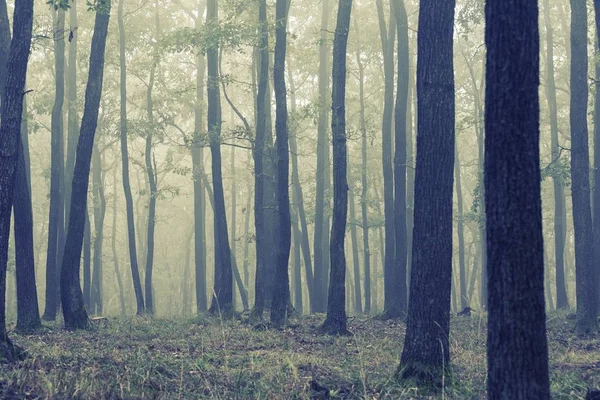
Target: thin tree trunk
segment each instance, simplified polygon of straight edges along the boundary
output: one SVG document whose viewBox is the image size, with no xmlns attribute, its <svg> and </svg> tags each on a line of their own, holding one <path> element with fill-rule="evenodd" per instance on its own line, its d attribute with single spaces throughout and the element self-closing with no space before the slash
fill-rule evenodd
<svg viewBox="0 0 600 400">
<path fill-rule="evenodd" d="M 300 244 L 302 240 L 300 231 L 298 225 L 297 207 L 296 206 L 292 216 L 293 240 L 293 261 L 293 285 L 294 289 L 293 304 L 295 309 L 299 314 L 303 314 L 303 299 L 301 275 L 301 259 Z"/>
<path fill-rule="evenodd" d="M 594 0 L 595 22 L 596 31 L 595 52 L 595 68 L 596 86 L 594 104 L 594 179 L 593 206 L 593 233 L 594 237 L 593 242 L 594 253 L 593 255 L 596 268 L 595 273 L 597 301 L 596 305 L 597 309 L 597 315 L 600 314 L 600 288 L 598 288 L 600 281 L 600 265 L 598 264 L 600 260 L 600 92 L 598 84 L 600 78 L 600 0 Z"/>
<path fill-rule="evenodd" d="M 123 284 L 119 264 L 119 260 L 116 248 L 117 222 L 117 195 L 116 197 L 117 189 L 117 168 L 115 167 L 113 171 L 113 191 L 112 230 L 111 247 L 115 272 L 115 274 L 119 292 L 119 299 L 121 317 L 126 315 L 126 310 L 124 292 Z"/>
<path fill-rule="evenodd" d="M 460 297 L 460 306 L 462 310 L 470 305 L 467 297 L 466 278 L 465 255 L 464 230 L 463 201 L 461 181 L 460 161 L 458 149 L 458 145 L 455 143 L 455 162 L 454 166 L 455 184 L 457 200 L 457 213 L 458 211 L 457 220 L 458 251 L 459 259 L 459 282 L 460 286 L 457 292 Z"/>
<path fill-rule="evenodd" d="M 356 225 L 357 223 L 355 207 L 355 201 L 352 189 L 350 187 L 348 195 L 349 199 L 350 219 L 351 241 L 353 262 L 354 280 L 354 309 L 355 313 L 360 314 L 363 312 L 362 305 L 362 299 L 360 277 L 360 268 L 357 233 Z"/>
<path fill-rule="evenodd" d="M 125 47 L 126 43 L 125 28 L 123 13 L 124 0 L 119 0 L 118 9 L 119 42 L 120 78 L 120 136 L 122 167 L 122 176 L 124 193 L 126 202 L 126 206 L 128 233 L 128 246 L 133 285 L 136 298 L 137 315 L 141 315 L 145 313 L 144 301 L 138 265 L 134 216 L 133 203 L 129 173 L 129 159 L 127 143 L 128 129 L 127 123 L 126 62 Z"/>
<path fill-rule="evenodd" d="M 65 221 L 69 221 L 69 216 L 71 197 L 71 185 L 73 177 L 73 173 L 78 135 L 77 86 L 77 62 L 78 40 L 78 26 L 77 5 L 74 0 L 69 3 L 69 46 L 67 72 L 66 82 L 67 88 L 67 107 L 68 111 L 67 130 L 67 149 L 65 169 L 65 214 L 66 212 Z"/>
<path fill-rule="evenodd" d="M 85 215 L 85 221 L 83 243 L 83 295 L 84 305 L 87 310 L 91 310 L 91 276 L 92 272 L 91 265 L 91 229 L 89 216 L 88 211 L 86 206 Z"/>
<path fill-rule="evenodd" d="M 245 215 L 244 232 L 243 263 L 244 285 L 247 289 L 249 286 L 249 268 L 248 264 L 249 252 L 250 235 L 249 231 L 250 221 L 250 215 L 251 203 L 253 196 L 252 188 L 249 183 L 248 188 L 248 197 L 247 201 L 246 206 L 243 211 Z"/>
<path fill-rule="evenodd" d="M 106 210 L 106 200 L 104 194 L 104 187 L 101 157 L 97 145 L 95 145 L 92 155 L 92 174 L 93 186 L 92 190 L 93 194 L 94 224 L 95 229 L 94 246 L 93 268 L 91 290 L 91 304 L 90 313 L 100 315 L 103 313 L 102 290 L 103 263 L 102 260 L 104 232 L 104 222 Z"/>
</svg>

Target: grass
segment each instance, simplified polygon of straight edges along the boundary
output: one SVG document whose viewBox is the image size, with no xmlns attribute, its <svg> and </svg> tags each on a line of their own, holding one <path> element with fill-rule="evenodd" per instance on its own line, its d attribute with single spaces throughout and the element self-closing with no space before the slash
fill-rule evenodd
<svg viewBox="0 0 600 400">
<path fill-rule="evenodd" d="M 0 366 L 0 398 L 186 399 L 190 398 L 253 399 L 366 398 L 431 398 L 416 388 L 399 387 L 390 379 L 398 364 L 405 328 L 403 323 L 360 318 L 350 322 L 349 329 L 355 334 L 351 337 L 333 337 L 316 334 L 323 319 L 322 315 L 295 319 L 289 328 L 282 330 L 257 330 L 239 321 L 205 317 L 198 319 L 148 319 L 144 318 L 108 319 L 88 331 L 68 332 L 55 325 L 50 325 L 41 333 L 29 335 L 11 334 L 13 341 L 27 350 L 30 356 L 20 363 Z M 552 393 L 555 399 L 583 399 L 588 387 L 600 387 L 600 340 L 576 338 L 573 332 L 574 323 L 565 313 L 550 315 L 548 322 L 548 335 L 550 342 Z M 452 321 L 451 352 L 454 384 L 446 386 L 439 398 L 460 399 L 485 399 L 486 362 L 485 357 L 485 320 L 477 315 L 470 318 L 454 317 Z"/>
</svg>

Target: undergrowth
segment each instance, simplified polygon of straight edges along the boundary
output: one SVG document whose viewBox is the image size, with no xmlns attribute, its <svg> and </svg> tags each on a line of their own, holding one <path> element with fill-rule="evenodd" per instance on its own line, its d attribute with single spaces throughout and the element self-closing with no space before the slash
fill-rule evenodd
<svg viewBox="0 0 600 400">
<path fill-rule="evenodd" d="M 318 334 L 318 328 L 323 319 L 322 315 L 295 319 L 289 328 L 281 330 L 259 330 L 237 320 L 226 320 L 205 316 L 194 319 L 149 319 L 143 318 L 109 319 L 87 331 L 66 332 L 57 325 L 47 325 L 41 333 L 24 335 L 11 333 L 12 341 L 28 350 L 28 359 L 17 363 L 0 365 L 0 398 L 180 399 L 207 398 L 230 399 L 236 398 L 274 399 L 345 398 L 367 399 L 430 398 L 431 393 L 421 392 L 416 388 L 397 385 L 391 377 L 398 366 L 405 329 L 403 322 L 357 318 L 348 325 L 354 336 L 335 337 Z M 553 399 L 583 399 L 588 387 L 600 387 L 600 341 L 596 338 L 580 339 L 573 334 L 574 323 L 565 313 L 551 315 L 548 320 Z M 451 335 L 452 381 L 436 397 L 454 399 L 485 399 L 486 371 L 485 346 L 486 339 L 485 320 L 479 314 L 468 318 L 453 317 Z"/>
</svg>

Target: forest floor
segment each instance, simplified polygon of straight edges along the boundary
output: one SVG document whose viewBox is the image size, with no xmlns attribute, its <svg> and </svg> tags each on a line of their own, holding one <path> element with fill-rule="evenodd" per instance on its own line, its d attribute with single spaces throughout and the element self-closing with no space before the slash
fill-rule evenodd
<svg viewBox="0 0 600 400">
<path fill-rule="evenodd" d="M 184 399 L 193 398 L 311 399 L 324 398 L 432 398 L 414 388 L 399 386 L 390 378 L 398 364 L 405 330 L 404 323 L 361 318 L 350 320 L 349 327 L 354 334 L 350 337 L 333 337 L 316 334 L 318 326 L 323 319 L 322 315 L 291 320 L 289 328 L 282 330 L 258 330 L 237 320 L 221 320 L 217 318 L 185 319 L 109 318 L 87 331 L 67 332 L 56 325 L 47 325 L 43 332 L 32 335 L 11 334 L 12 341 L 26 349 L 29 355 L 25 361 L 11 365 L 0 365 L 0 398 Z M 580 339 L 573 334 L 574 320 L 564 313 L 550 315 L 548 319 L 551 385 L 553 399 L 584 399 L 587 387 L 600 388 L 600 338 Z M 485 319 L 475 314 L 471 317 L 453 317 L 451 331 L 451 353 L 454 376 L 453 383 L 446 385 L 440 398 L 471 399 L 485 399 L 486 360 L 485 355 Z"/>
</svg>

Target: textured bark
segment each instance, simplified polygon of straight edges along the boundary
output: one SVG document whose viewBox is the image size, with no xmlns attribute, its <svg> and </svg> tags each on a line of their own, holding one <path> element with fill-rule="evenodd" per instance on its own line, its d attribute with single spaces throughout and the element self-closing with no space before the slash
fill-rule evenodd
<svg viewBox="0 0 600 400">
<path fill-rule="evenodd" d="M 485 111 L 485 202 L 489 276 L 488 283 L 488 330 L 487 349 L 488 371 L 487 391 L 488 399 L 550 399 L 544 300 L 544 277 L 542 221 L 539 156 L 539 38 L 537 1 L 496 0 L 487 2 L 485 10 L 486 24 L 485 36 L 487 49 Z"/>
<path fill-rule="evenodd" d="M 384 204 L 385 244 L 383 265 L 384 275 L 384 305 L 383 318 L 389 318 L 399 317 L 400 312 L 398 306 L 398 289 L 395 284 L 397 282 L 398 272 L 395 267 L 395 256 L 394 183 L 392 159 L 392 121 L 394 105 L 394 78 L 393 74 L 394 58 L 394 48 L 396 28 L 394 15 L 390 11 L 390 20 L 387 29 L 383 7 L 382 0 L 377 0 L 376 2 L 383 56 L 384 82 L 384 101 L 381 127 L 382 137 L 382 152 Z"/>
<path fill-rule="evenodd" d="M 15 182 L 13 207 L 14 217 L 14 225 L 17 302 L 17 331 L 31 331 L 41 327 L 36 285 L 33 234 L 33 218 L 31 196 L 28 138 L 26 104 L 24 104 L 21 125 L 21 138 Z"/>
<path fill-rule="evenodd" d="M 276 0 L 276 6 L 275 51 L 273 72 L 274 76 L 274 88 L 276 104 L 276 123 L 277 177 L 278 237 L 277 242 L 276 267 L 274 281 L 270 320 L 275 326 L 281 326 L 286 323 L 289 298 L 289 275 L 288 266 L 291 242 L 291 220 L 289 198 L 289 143 L 287 121 L 287 98 L 285 78 L 285 61 L 287 42 L 287 10 L 288 0 Z"/>
<path fill-rule="evenodd" d="M 51 169 L 50 198 L 48 232 L 48 243 L 46 261 L 46 299 L 43 319 L 51 321 L 55 320 L 59 304 L 60 288 L 59 284 L 60 267 L 64 230 L 64 188 L 63 111 L 65 78 L 64 63 L 65 44 L 64 40 L 65 12 L 60 9 L 56 12 L 52 7 L 53 19 L 53 34 L 55 65 L 55 95 L 51 118 Z"/>
<path fill-rule="evenodd" d="M 4 98 L 6 78 L 7 64 L 11 42 L 10 24 L 7 7 L 6 0 L 0 0 L 0 105 Z"/>
<path fill-rule="evenodd" d="M 392 281 L 389 286 L 395 293 L 387 303 L 386 312 L 388 317 L 401 317 L 405 315 L 407 308 L 407 243 L 406 186 L 407 164 L 407 132 L 408 95 L 409 79 L 409 58 L 408 25 L 404 0 L 395 0 L 392 7 L 394 12 L 398 37 L 397 48 L 398 63 L 397 68 L 397 90 L 395 102 L 394 127 L 395 133 L 394 172 L 394 220 L 395 256 L 394 269 L 391 275 Z"/>
<path fill-rule="evenodd" d="M 106 211 L 106 201 L 104 193 L 104 181 L 103 177 L 101 156 L 97 146 L 95 146 L 92 155 L 92 181 L 94 228 L 95 228 L 94 239 L 94 245 L 93 268 L 91 286 L 91 299 L 89 311 L 93 314 L 100 315 L 103 313 L 102 291 L 103 263 L 104 222 Z"/>
<path fill-rule="evenodd" d="M 214 224 L 215 260 L 214 289 L 212 302 L 209 312 L 214 313 L 228 314 L 232 309 L 233 283 L 231 256 L 227 231 L 227 223 L 221 164 L 221 111 L 218 66 L 218 43 L 212 43 L 207 49 L 208 80 L 207 85 L 208 115 L 207 121 L 210 140 L 210 147 L 212 158 L 212 176 L 214 196 Z M 207 8 L 206 24 L 216 26 L 218 22 L 218 11 L 217 0 L 208 0 Z"/>
<path fill-rule="evenodd" d="M 594 181 L 593 204 L 593 231 L 594 263 L 596 267 L 595 271 L 596 289 L 597 298 L 596 309 L 597 314 L 600 314 L 600 288 L 598 288 L 600 281 L 600 267 L 599 263 L 600 259 L 600 185 L 600 168 L 600 91 L 596 86 L 594 104 Z M 594 0 L 595 22 L 596 33 L 595 52 L 595 72 L 596 82 L 600 81 L 600 0 Z"/>
<path fill-rule="evenodd" d="M 456 193 L 457 199 L 457 227 L 458 245 L 459 281 L 460 288 L 457 293 L 460 298 L 460 304 L 461 310 L 469 306 L 469 300 L 467 296 L 466 279 L 465 252 L 464 229 L 463 199 L 461 181 L 460 161 L 457 142 L 455 144 L 455 163 L 454 168 Z"/>
<path fill-rule="evenodd" d="M 327 36 L 330 11 L 329 0 L 322 0 L 321 25 L 319 47 L 319 73 L 318 77 L 319 103 L 318 129 L 317 136 L 317 160 L 315 206 L 315 222 L 313 248 L 314 252 L 314 280 L 313 295 L 314 299 L 313 312 L 325 312 L 327 307 L 327 295 L 326 276 L 329 260 L 324 253 L 324 248 L 328 248 L 328 235 L 329 225 L 327 219 L 324 215 L 325 207 L 325 194 L 327 183 L 329 179 L 329 152 L 328 133 L 327 129 L 329 114 L 329 110 L 327 106 L 327 94 L 329 85 L 328 66 L 328 47 Z"/>
<path fill-rule="evenodd" d="M 103 80 L 106 40 L 110 15 L 111 0 L 103 0 L 96 11 L 94 31 L 91 45 L 88 81 L 85 96 L 85 103 L 76 155 L 76 160 L 73 179 L 70 215 L 60 280 L 62 306 L 66 329 L 82 329 L 88 326 L 89 320 L 84 306 L 79 277 L 82 246 L 91 158 L 97 124 Z"/>
<path fill-rule="evenodd" d="M 127 140 L 128 131 L 127 118 L 127 100 L 126 61 L 125 48 L 126 44 L 125 25 L 123 15 L 124 0 L 119 0 L 118 9 L 119 45 L 120 79 L 120 137 L 122 168 L 122 176 L 123 186 L 126 203 L 126 207 L 128 234 L 128 244 L 129 256 L 133 285 L 136 298 L 137 315 L 141 315 L 145 313 L 145 307 L 139 271 L 136 244 L 136 239 L 134 215 L 133 202 L 130 183 L 129 170 L 129 158 Z"/>
<path fill-rule="evenodd" d="M 571 189 L 572 193 L 576 270 L 577 317 L 576 326 L 578 333 L 583 334 L 595 332 L 598 328 L 597 315 L 597 306 L 598 302 L 595 267 L 593 261 L 593 232 L 590 199 L 589 164 L 589 154 L 587 116 L 588 90 L 587 76 L 588 71 L 587 32 L 587 4 L 585 0 L 571 0 L 571 63 L 570 78 L 571 88 L 570 111 L 571 146 Z"/>
<path fill-rule="evenodd" d="M 410 286 L 419 290 L 411 290 L 409 302 L 407 328 L 398 376 L 402 380 L 415 380 L 419 386 L 441 387 L 450 360 L 449 345 L 450 300 L 452 273 L 452 212 L 455 127 L 454 121 L 455 115 L 453 63 L 453 40 L 454 0 L 441 3 L 434 0 L 420 0 L 417 77 L 418 108 L 417 157 L 415 183 L 415 207 L 412 269 Z"/>
<path fill-rule="evenodd" d="M 566 227 L 566 214 L 564 194 L 564 184 L 560 175 L 552 175 L 554 196 L 554 234 L 556 297 L 557 295 L 557 308 L 568 308 L 568 302 L 566 288 L 564 265 L 564 254 Z M 560 163 L 560 155 L 558 135 L 558 122 L 556 96 L 556 87 L 554 75 L 554 55 L 553 50 L 554 46 L 553 35 L 553 31 L 550 18 L 550 8 L 548 0 L 544 0 L 544 18 L 546 30 L 546 76 L 545 91 L 547 99 L 550 119 L 551 137 L 551 145 L 552 163 Z"/>
<path fill-rule="evenodd" d="M 346 93 L 346 55 L 352 5 L 352 0 L 340 0 L 338 8 L 337 19 L 333 47 L 332 80 L 332 126 L 333 146 L 333 191 L 334 200 L 330 247 L 331 261 L 327 314 L 326 319 L 320 329 L 330 334 L 348 334 L 345 306 L 345 297 L 346 260 L 344 247 L 348 205 L 347 159 L 346 140 L 346 113 L 345 109 Z"/>
<path fill-rule="evenodd" d="M 33 0 L 23 0 L 15 3 L 13 37 L 8 54 L 6 69 L 6 79 L 3 85 L 5 89 L 0 110 L 1 119 L 0 132 L 0 359 L 13 360 L 19 357 L 18 348 L 12 344 L 7 334 L 6 323 L 6 277 L 11 214 L 13 195 L 19 152 L 21 121 L 23 110 L 23 100 L 26 74 L 31 42 L 33 15 Z"/>
</svg>

